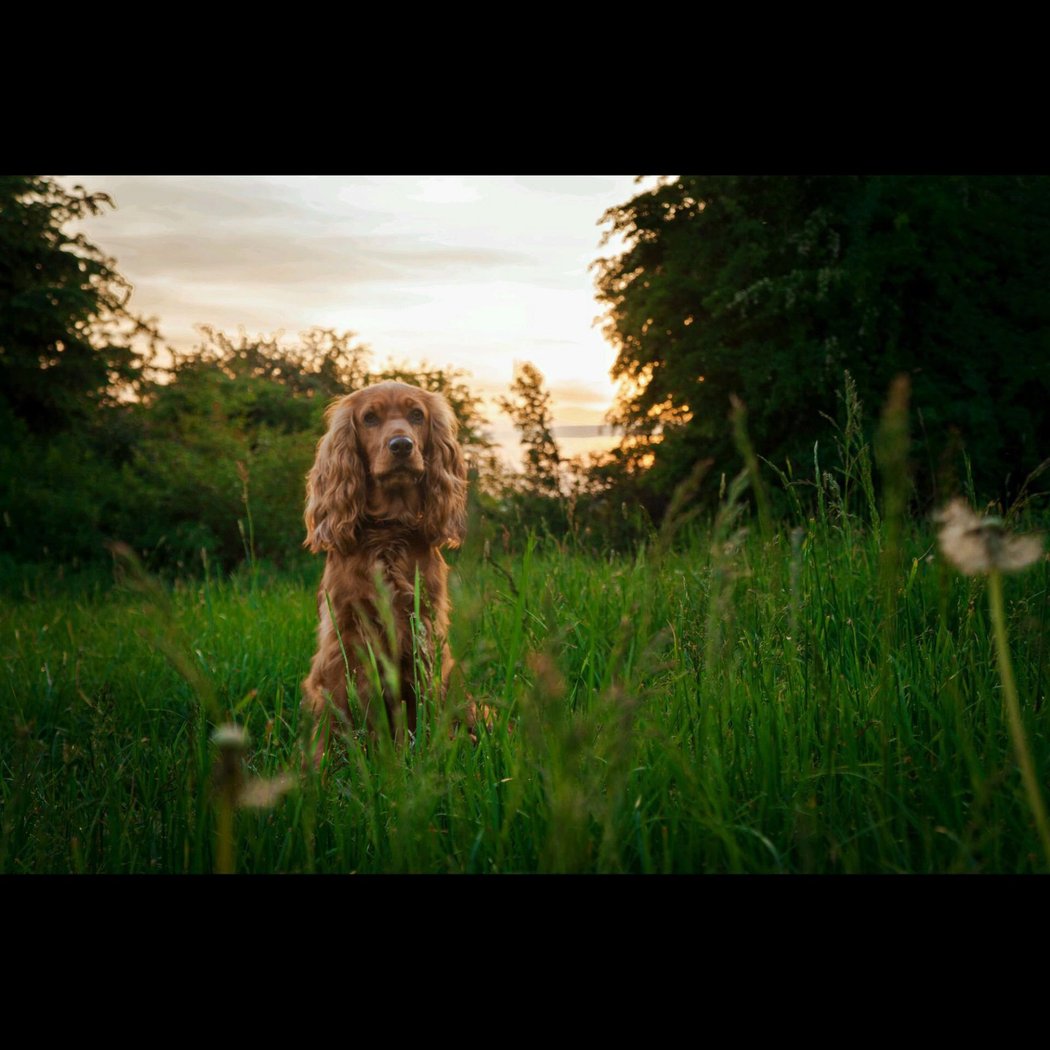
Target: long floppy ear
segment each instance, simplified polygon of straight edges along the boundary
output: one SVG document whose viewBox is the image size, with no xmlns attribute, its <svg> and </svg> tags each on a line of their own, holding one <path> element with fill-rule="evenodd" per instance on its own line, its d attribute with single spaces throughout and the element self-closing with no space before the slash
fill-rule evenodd
<svg viewBox="0 0 1050 1050">
<path fill-rule="evenodd" d="M 467 494 L 467 473 L 465 461 L 457 437 L 458 423 L 446 400 L 439 394 L 427 394 L 430 413 L 430 434 L 426 452 L 425 503 L 423 513 L 423 530 L 429 541 L 437 546 L 446 543 L 452 547 L 458 547 L 465 533 Z"/>
<path fill-rule="evenodd" d="M 365 501 L 366 491 L 365 467 L 359 451 L 350 402 L 353 394 L 332 403 L 326 412 L 327 432 L 319 442 L 315 461 L 307 477 L 307 493 L 305 519 L 307 534 L 304 545 L 315 553 L 332 550 L 347 554 Z"/>
</svg>

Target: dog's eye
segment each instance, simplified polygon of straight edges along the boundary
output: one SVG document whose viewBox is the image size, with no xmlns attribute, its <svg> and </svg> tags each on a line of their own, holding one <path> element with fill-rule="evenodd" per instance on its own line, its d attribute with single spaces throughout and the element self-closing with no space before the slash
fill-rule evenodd
<svg viewBox="0 0 1050 1050">
<path fill-rule="evenodd" d="M 419 425 L 423 423 L 424 419 L 424 413 L 419 409 L 413 409 L 408 413 L 408 418 L 411 423 L 415 425 Z"/>
<path fill-rule="evenodd" d="M 371 411 L 366 412 L 363 418 L 363 421 L 366 426 L 371 427 L 378 425 L 379 419 L 376 413 L 370 410 Z"/>
</svg>

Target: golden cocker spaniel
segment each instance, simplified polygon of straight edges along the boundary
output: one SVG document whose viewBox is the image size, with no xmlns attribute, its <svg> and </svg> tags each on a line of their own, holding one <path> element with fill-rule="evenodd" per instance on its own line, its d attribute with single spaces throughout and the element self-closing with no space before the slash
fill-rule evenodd
<svg viewBox="0 0 1050 1050">
<path fill-rule="evenodd" d="M 306 547 L 328 555 L 318 596 L 319 624 L 317 650 L 303 688 L 303 705 L 315 718 L 314 760 L 318 765 L 339 722 L 376 731 L 380 715 L 387 718 L 396 739 L 415 732 L 418 696 L 440 661 L 439 695 L 443 695 L 453 663 L 446 640 L 449 618 L 448 569 L 439 548 L 458 546 L 465 530 L 467 486 L 465 462 L 457 438 L 457 421 L 444 397 L 400 382 L 383 382 L 339 399 L 327 409 L 327 427 L 307 479 Z M 420 581 L 417 618 L 416 575 Z"/>
</svg>

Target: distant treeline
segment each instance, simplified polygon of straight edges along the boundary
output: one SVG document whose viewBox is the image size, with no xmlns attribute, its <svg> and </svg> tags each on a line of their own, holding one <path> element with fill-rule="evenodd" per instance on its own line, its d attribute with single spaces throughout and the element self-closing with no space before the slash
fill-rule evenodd
<svg viewBox="0 0 1050 1050">
<path fill-rule="evenodd" d="M 622 438 L 615 452 L 567 470 L 557 445 L 542 375 L 523 365 L 501 406 L 521 433 L 526 471 L 513 477 L 501 468 L 485 437 L 485 420 L 463 372 L 420 365 L 375 369 L 367 348 L 350 333 L 310 329 L 294 344 L 204 330 L 199 345 L 169 362 L 156 325 L 129 312 L 130 288 L 112 261 L 66 226 L 111 204 L 104 195 L 65 190 L 47 178 L 6 176 L 0 184 L 0 558 L 7 565 L 100 561 L 110 540 L 126 541 L 155 568 L 190 574 L 209 562 L 228 569 L 247 557 L 289 566 L 301 558 L 303 486 L 330 399 L 379 379 L 398 378 L 445 394 L 456 412 L 473 474 L 473 541 L 516 546 L 531 528 L 601 549 L 629 546 L 657 526 L 690 477 L 689 500 L 708 506 L 743 463 L 728 418 L 732 396 L 746 404 L 752 445 L 789 482 L 806 477 L 816 482 L 846 411 L 840 397 L 848 371 L 852 401 L 864 403 L 866 440 L 894 375 L 911 378 L 913 499 L 925 505 L 967 485 L 986 498 L 1010 499 L 1050 452 L 1050 179 L 1042 177 L 685 177 L 665 181 L 605 215 L 610 230 L 625 237 L 625 252 L 599 262 L 597 283 L 623 389 L 612 420 Z"/>
</svg>

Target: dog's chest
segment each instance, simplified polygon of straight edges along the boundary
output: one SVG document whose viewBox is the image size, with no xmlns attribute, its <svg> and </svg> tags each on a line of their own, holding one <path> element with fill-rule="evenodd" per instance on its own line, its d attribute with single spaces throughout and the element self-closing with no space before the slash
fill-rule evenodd
<svg viewBox="0 0 1050 1050">
<path fill-rule="evenodd" d="M 367 534 L 363 546 L 371 577 L 380 579 L 397 605 L 410 609 L 414 606 L 418 573 L 420 590 L 425 592 L 430 554 L 429 548 L 420 542 L 412 533 L 394 530 Z"/>
</svg>

